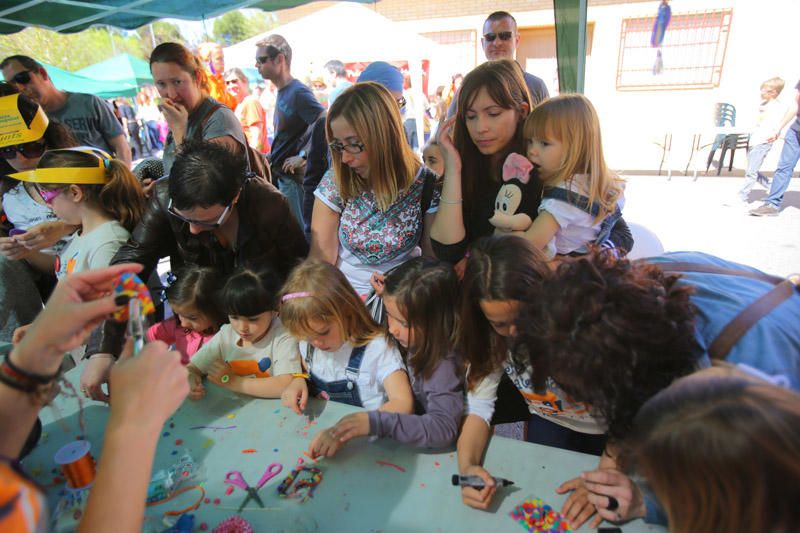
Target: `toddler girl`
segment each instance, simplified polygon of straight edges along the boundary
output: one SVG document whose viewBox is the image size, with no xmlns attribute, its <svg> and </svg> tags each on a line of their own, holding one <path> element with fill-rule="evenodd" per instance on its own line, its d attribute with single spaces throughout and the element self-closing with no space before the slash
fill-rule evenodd
<svg viewBox="0 0 800 533">
<path fill-rule="evenodd" d="M 144 197 L 140 184 L 123 162 L 112 158 L 101 150 L 86 146 L 74 148 L 58 149 L 45 152 L 34 170 L 11 174 L 12 178 L 33 183 L 44 201 L 63 222 L 73 225 L 80 225 L 81 229 L 66 247 L 57 256 L 55 264 L 56 275 L 60 278 L 68 274 L 108 266 L 115 253 L 129 238 L 144 209 Z"/>
<path fill-rule="evenodd" d="M 185 361 L 190 358 L 217 333 L 221 325 L 227 321 L 226 315 L 222 312 L 219 301 L 219 294 L 222 287 L 222 278 L 215 268 L 192 266 L 178 272 L 175 280 L 166 290 L 166 297 L 175 316 L 150 327 L 145 334 L 148 341 L 160 340 L 172 346 L 184 356 Z"/>
<path fill-rule="evenodd" d="M 409 414 L 413 411 L 413 397 L 400 352 L 382 333 L 380 328 L 370 317 L 365 306 L 340 270 L 328 263 L 308 259 L 292 272 L 282 291 L 281 316 L 289 332 L 301 341 L 299 345 L 309 379 L 296 378 L 282 396 L 283 404 L 299 414 L 305 409 L 309 392 L 324 398 L 370 409 Z"/>
<path fill-rule="evenodd" d="M 455 443 L 462 415 L 464 402 L 461 363 L 453 348 L 457 334 L 456 311 L 457 307 L 458 281 L 451 266 L 419 257 L 402 264 L 386 275 L 383 296 L 389 331 L 406 356 L 416 407 L 413 415 L 375 410 L 344 416 L 330 431 L 320 433 L 311 444 L 312 455 L 333 455 L 340 445 L 354 437 L 368 435 L 393 438 L 397 441 L 419 447 L 447 447 Z"/>
<path fill-rule="evenodd" d="M 527 234 L 537 247 L 546 251 L 549 256 L 588 253 L 588 244 L 606 244 L 612 228 L 620 217 L 624 201 L 623 196 L 624 182 L 607 168 L 603 155 L 599 121 L 595 109 L 587 98 L 578 94 L 567 94 L 546 100 L 532 110 L 524 125 L 524 136 L 527 142 L 527 157 L 538 170 L 544 189 L 536 218 Z"/>
<path fill-rule="evenodd" d="M 227 314 L 230 323 L 223 325 L 218 333 L 195 354 L 188 366 L 190 383 L 190 398 L 196 400 L 204 396 L 203 375 L 215 384 L 238 393 L 265 398 L 278 397 L 292 381 L 292 375 L 301 372 L 300 357 L 296 341 L 287 333 L 277 315 L 277 296 L 280 289 L 280 278 L 273 270 L 242 268 L 234 273 L 225 284 L 220 298 L 223 311 Z M 254 376 L 260 379 L 251 379 L 246 376 Z"/>
</svg>

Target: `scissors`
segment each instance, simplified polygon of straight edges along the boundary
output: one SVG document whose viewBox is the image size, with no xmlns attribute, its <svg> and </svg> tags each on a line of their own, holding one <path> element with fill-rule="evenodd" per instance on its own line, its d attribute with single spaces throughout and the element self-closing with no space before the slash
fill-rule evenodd
<svg viewBox="0 0 800 533">
<path fill-rule="evenodd" d="M 245 480 L 240 471 L 231 471 L 226 474 L 224 482 L 238 487 L 246 491 L 247 495 L 241 504 L 237 512 L 241 512 L 247 503 L 252 499 L 263 509 L 264 505 L 258 494 L 258 490 L 268 481 L 277 475 L 282 471 L 282 465 L 277 463 L 272 463 L 267 468 L 255 487 L 250 486 Z"/>
</svg>

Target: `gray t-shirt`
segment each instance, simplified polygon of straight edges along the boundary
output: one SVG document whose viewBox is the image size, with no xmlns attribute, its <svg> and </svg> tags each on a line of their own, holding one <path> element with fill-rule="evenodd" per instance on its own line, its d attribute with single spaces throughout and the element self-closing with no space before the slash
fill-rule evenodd
<svg viewBox="0 0 800 533">
<path fill-rule="evenodd" d="M 110 140 L 123 134 L 122 126 L 114 115 L 110 106 L 102 99 L 93 95 L 81 93 L 67 93 L 67 101 L 63 107 L 55 111 L 51 111 L 46 114 L 51 118 L 58 120 L 70 128 L 81 144 L 99 148 L 113 155 L 113 150 L 110 144 Z"/>
<path fill-rule="evenodd" d="M 246 146 L 246 139 L 241 125 L 234 112 L 211 97 L 206 97 L 196 109 L 189 115 L 185 140 L 199 138 L 206 140 L 227 136 L 231 136 L 244 146 Z M 164 175 L 168 174 L 175 159 L 177 147 L 170 132 L 163 154 Z M 214 105 L 220 105 L 203 125 L 203 120 Z M 202 126 L 202 134 L 198 137 L 197 132 Z"/>
</svg>

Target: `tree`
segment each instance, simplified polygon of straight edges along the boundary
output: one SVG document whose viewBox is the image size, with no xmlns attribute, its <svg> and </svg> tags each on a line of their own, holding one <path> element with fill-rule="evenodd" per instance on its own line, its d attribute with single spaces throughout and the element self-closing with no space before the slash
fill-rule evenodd
<svg viewBox="0 0 800 533">
<path fill-rule="evenodd" d="M 251 28 L 249 19 L 238 10 L 228 12 L 215 20 L 213 27 L 213 38 L 217 42 L 228 44 L 233 44 L 241 41 L 253 35 Z"/>
<path fill-rule="evenodd" d="M 181 43 L 186 42 L 179 27 L 175 24 L 163 21 L 157 21 L 141 27 L 136 31 L 141 37 L 141 43 L 146 56 L 149 57 L 154 47 L 166 42 L 177 42 Z"/>
</svg>

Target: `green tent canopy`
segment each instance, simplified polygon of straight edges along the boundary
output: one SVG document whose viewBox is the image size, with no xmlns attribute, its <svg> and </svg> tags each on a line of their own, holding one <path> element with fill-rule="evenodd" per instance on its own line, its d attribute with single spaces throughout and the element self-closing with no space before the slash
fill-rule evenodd
<svg viewBox="0 0 800 533">
<path fill-rule="evenodd" d="M 153 83 L 148 62 L 142 59 L 134 57 L 128 54 L 122 54 L 116 56 L 76 71 L 75 74 L 96 80 L 111 81 L 139 87 Z"/>
<path fill-rule="evenodd" d="M 138 88 L 136 84 L 123 81 L 113 80 L 102 80 L 89 78 L 76 73 L 70 72 L 45 63 L 42 63 L 44 67 L 53 81 L 54 85 L 59 89 L 74 92 L 79 92 L 92 94 L 104 98 L 111 98 L 117 96 L 134 96 L 138 93 Z"/>
</svg>

